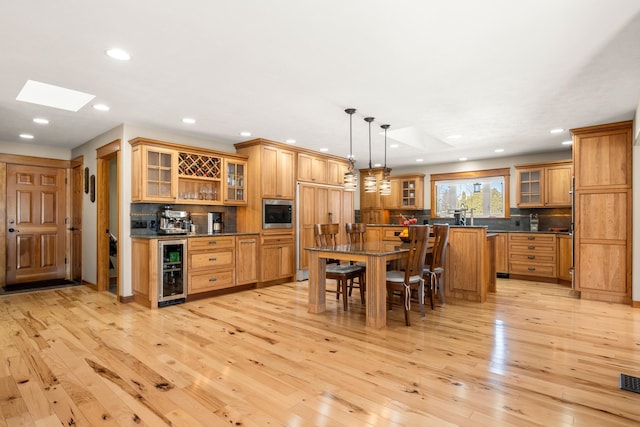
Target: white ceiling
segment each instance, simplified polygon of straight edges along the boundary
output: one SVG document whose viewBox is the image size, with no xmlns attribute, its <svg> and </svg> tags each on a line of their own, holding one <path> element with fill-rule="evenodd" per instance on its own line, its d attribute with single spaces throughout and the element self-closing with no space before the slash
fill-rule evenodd
<svg viewBox="0 0 640 427">
<path fill-rule="evenodd" d="M 284 142 L 293 137 L 297 145 L 317 150 L 326 146 L 331 154 L 349 155 L 349 120 L 345 107 L 358 109 L 353 118 L 353 150 L 360 168 L 368 166 L 368 133 L 363 117 L 375 116 L 372 126 L 373 163 L 383 162 L 384 142 L 379 125 L 389 122 L 388 144 L 401 142 L 399 148 L 388 150 L 388 166 L 413 165 L 418 157 L 428 164 L 456 161 L 461 155 L 471 160 L 563 149 L 571 128 L 632 119 L 640 97 L 640 1 L 636 0 L 467 0 L 447 1 L 297 0 L 175 1 L 163 0 L 61 1 L 5 0 L 0 10 L 0 142 L 24 144 L 18 134 L 33 133 L 33 144 L 73 148 L 123 123 L 154 128 L 230 144 L 251 138 L 241 137 L 239 131 L 251 131 L 253 136 Z M 91 103 L 76 113 L 15 101 L 26 80 L 30 79 L 97 95 L 94 100 L 112 107 L 107 113 L 91 109 Z M 118 62 L 103 54 L 110 47 L 121 47 L 133 55 L 130 62 Z M 47 117 L 51 122 L 47 127 L 32 123 L 34 117 Z M 180 120 L 187 116 L 197 118 L 196 125 L 185 125 Z M 563 134 L 549 134 L 552 128 L 565 128 Z M 447 139 L 452 134 L 463 135 L 458 139 Z"/>
</svg>

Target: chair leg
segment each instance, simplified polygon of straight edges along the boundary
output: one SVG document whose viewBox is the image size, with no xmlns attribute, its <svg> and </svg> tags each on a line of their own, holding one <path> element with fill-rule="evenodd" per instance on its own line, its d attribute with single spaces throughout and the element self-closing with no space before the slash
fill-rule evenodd
<svg viewBox="0 0 640 427">
<path fill-rule="evenodd" d="M 341 279 L 336 279 L 336 300 L 339 300 L 340 295 L 341 291 Z"/>
<path fill-rule="evenodd" d="M 343 304 L 343 307 L 346 312 L 348 309 L 348 302 L 347 283 L 348 281 L 345 277 L 342 281 Z"/>
<path fill-rule="evenodd" d="M 363 272 L 361 272 L 359 278 L 360 295 L 361 299 L 361 302 L 364 306 L 365 302 L 365 281 L 364 276 L 365 278 L 365 273 Z"/>
<path fill-rule="evenodd" d="M 443 278 L 442 274 L 439 274 L 438 277 L 437 284 L 440 295 L 441 304 L 445 305 L 445 300 L 443 286 Z"/>
<path fill-rule="evenodd" d="M 407 302 L 406 297 L 407 299 L 407 293 L 403 291 L 402 293 L 403 311 L 404 309 L 405 318 L 405 322 L 406 326 L 410 326 L 410 315 L 409 311 L 407 308 Z"/>
</svg>

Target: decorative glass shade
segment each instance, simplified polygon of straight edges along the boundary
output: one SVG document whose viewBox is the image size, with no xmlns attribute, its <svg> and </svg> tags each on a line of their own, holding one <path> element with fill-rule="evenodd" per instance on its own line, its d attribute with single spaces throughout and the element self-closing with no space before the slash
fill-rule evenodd
<svg viewBox="0 0 640 427">
<path fill-rule="evenodd" d="M 373 193 L 377 192 L 377 181 L 375 176 L 371 173 L 369 175 L 365 177 L 363 181 L 364 183 L 364 191 L 367 193 Z"/>
<path fill-rule="evenodd" d="M 349 171 L 344 174 L 343 181 L 343 187 L 345 191 L 356 191 L 357 187 L 357 183 L 358 179 L 356 174 L 352 171 Z"/>
<path fill-rule="evenodd" d="M 391 180 L 387 177 L 383 178 L 385 179 L 380 180 L 379 187 L 379 191 L 381 196 L 387 196 L 391 194 Z"/>
<path fill-rule="evenodd" d="M 352 116 L 357 110 L 353 108 L 348 108 L 344 110 L 349 116 L 350 127 L 349 134 L 350 146 L 350 150 L 348 158 L 348 171 L 344 174 L 343 181 L 343 187 L 345 191 L 356 191 L 358 178 L 355 172 L 355 160 L 352 151 Z"/>
</svg>

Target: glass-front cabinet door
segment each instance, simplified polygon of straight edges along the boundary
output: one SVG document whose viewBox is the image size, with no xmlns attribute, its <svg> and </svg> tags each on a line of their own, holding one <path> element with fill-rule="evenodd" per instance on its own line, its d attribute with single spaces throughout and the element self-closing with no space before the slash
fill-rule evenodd
<svg viewBox="0 0 640 427">
<path fill-rule="evenodd" d="M 227 159 L 225 168 L 226 174 L 225 180 L 224 203 L 227 204 L 247 204 L 245 181 L 246 179 L 246 162 Z"/>
<path fill-rule="evenodd" d="M 175 200 L 176 192 L 175 165 L 176 158 L 175 151 L 152 147 L 145 147 L 143 158 L 143 171 L 145 175 L 143 182 L 143 186 L 144 200 L 155 201 L 171 201 Z"/>
<path fill-rule="evenodd" d="M 517 169 L 517 205 L 520 207 L 541 207 L 545 205 L 542 199 L 543 191 L 543 172 L 541 168 L 534 169 Z"/>
</svg>

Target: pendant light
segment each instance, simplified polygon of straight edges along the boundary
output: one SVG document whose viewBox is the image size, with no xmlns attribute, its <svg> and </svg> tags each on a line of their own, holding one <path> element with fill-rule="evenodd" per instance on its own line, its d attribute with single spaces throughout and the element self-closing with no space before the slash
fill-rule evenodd
<svg viewBox="0 0 640 427">
<path fill-rule="evenodd" d="M 357 110 L 353 108 L 348 108 L 344 110 L 349 115 L 350 129 L 350 148 L 348 160 L 348 171 L 344 174 L 343 181 L 344 191 L 355 191 L 357 188 L 357 181 L 358 179 L 355 170 L 355 160 L 352 153 L 352 116 Z"/>
<path fill-rule="evenodd" d="M 367 117 L 363 119 L 369 124 L 369 165 L 368 176 L 365 177 L 363 181 L 364 183 L 364 193 L 373 193 L 377 192 L 377 182 L 376 178 L 373 173 L 372 169 L 371 154 L 371 123 L 374 119 L 374 117 Z"/>
<path fill-rule="evenodd" d="M 390 175 L 387 166 L 387 129 L 391 126 L 388 124 L 384 124 L 380 126 L 384 131 L 384 144 L 385 148 L 384 153 L 384 162 L 383 177 L 380 181 L 379 188 L 379 192 L 381 196 L 387 196 L 391 194 L 391 183 L 389 175 Z"/>
</svg>

